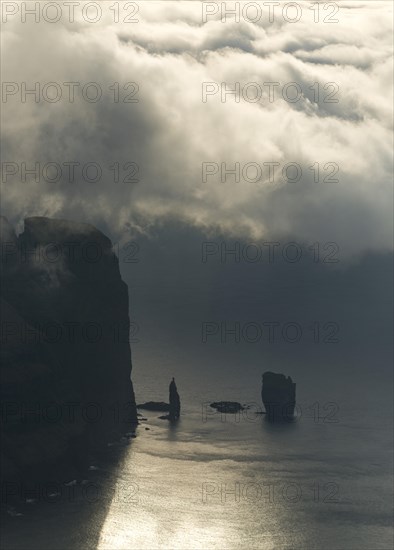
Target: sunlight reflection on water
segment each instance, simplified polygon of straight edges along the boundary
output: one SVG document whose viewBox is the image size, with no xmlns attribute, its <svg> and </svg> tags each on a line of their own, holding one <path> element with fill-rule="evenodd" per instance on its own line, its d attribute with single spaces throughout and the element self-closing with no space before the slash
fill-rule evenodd
<svg viewBox="0 0 394 550">
<path fill-rule="evenodd" d="M 228 418 L 224 423 L 218 415 L 205 424 L 196 410 L 174 426 L 157 419 L 155 414 L 148 414 L 150 431 L 139 428 L 139 436 L 132 442 L 116 483 L 117 488 L 101 530 L 97 550 L 161 549 L 186 550 L 261 549 L 370 548 L 373 540 L 390 540 L 390 526 L 380 500 L 384 495 L 385 475 L 368 480 L 369 460 L 355 467 L 354 452 L 354 429 L 343 424 L 321 425 L 307 420 L 285 425 L 271 425 L 260 417 L 254 422 L 235 422 Z M 373 495 L 375 508 L 368 494 Z M 376 487 L 381 487 L 380 494 L 376 493 Z"/>
<path fill-rule="evenodd" d="M 144 432 L 134 441 L 124 465 L 122 477 L 102 529 L 98 549 L 104 550 L 136 548 L 141 549 L 195 549 L 208 548 L 212 549 L 259 548 L 264 550 L 274 548 L 280 538 L 282 522 L 287 522 L 288 511 L 281 503 L 270 502 L 269 488 L 264 486 L 276 468 L 266 462 L 255 461 L 254 453 L 246 441 L 239 441 L 230 446 L 222 447 L 223 441 L 213 441 L 209 438 L 201 439 L 198 433 L 189 438 L 184 430 L 191 427 L 183 418 L 182 429 L 178 434 L 159 421 L 154 424 L 150 423 L 151 432 Z M 228 424 L 224 429 L 234 430 L 234 425 Z M 253 428 L 261 435 L 261 425 Z M 289 532 L 285 535 L 289 541 Z M 298 546 L 301 542 L 298 536 Z"/>
</svg>

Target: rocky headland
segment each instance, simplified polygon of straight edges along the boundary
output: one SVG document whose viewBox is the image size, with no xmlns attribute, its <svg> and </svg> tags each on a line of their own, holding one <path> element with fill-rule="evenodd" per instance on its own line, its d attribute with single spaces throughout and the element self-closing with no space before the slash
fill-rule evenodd
<svg viewBox="0 0 394 550">
<path fill-rule="evenodd" d="M 134 431 L 137 423 L 137 414 L 131 377 L 131 356 L 129 342 L 129 302 L 127 285 L 121 279 L 118 259 L 113 251 L 110 239 L 91 225 L 42 217 L 25 219 L 23 232 L 18 236 L 5 218 L 1 218 L 1 414 L 1 480 L 71 479 L 78 470 L 87 468 L 95 450 L 125 433 Z"/>
</svg>

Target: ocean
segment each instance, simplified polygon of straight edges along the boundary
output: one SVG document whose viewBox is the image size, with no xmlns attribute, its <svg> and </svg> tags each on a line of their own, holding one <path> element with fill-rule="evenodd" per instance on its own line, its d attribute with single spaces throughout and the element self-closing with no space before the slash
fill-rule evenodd
<svg viewBox="0 0 394 550">
<path fill-rule="evenodd" d="M 161 256 L 147 249 L 139 264 L 121 264 L 122 274 L 130 289 L 131 319 L 132 378 L 137 402 L 168 401 L 168 384 L 175 377 L 181 401 L 181 418 L 174 424 L 158 418 L 162 413 L 143 410 L 137 437 L 108 442 L 103 455 L 93 457 L 91 467 L 75 485 L 57 488 L 61 496 L 30 502 L 3 522 L 2 547 L 11 550 L 168 550 L 285 550 L 387 550 L 392 548 L 392 507 L 393 424 L 391 350 L 391 305 L 387 295 L 389 271 L 375 262 L 344 271 L 332 271 L 322 265 L 311 279 L 301 265 L 270 266 L 220 265 L 217 274 L 207 270 L 197 254 L 201 247 L 197 238 L 196 246 L 174 247 L 172 262 L 165 249 Z M 295 419 L 289 421 L 269 423 L 262 413 L 261 376 L 267 370 L 291 376 L 297 386 Z M 209 406 L 212 401 L 236 401 L 249 407 L 238 414 L 220 414 Z M 292 342 L 292 333 L 282 332 L 288 323 L 298 324 L 302 331 L 300 339 Z M 266 323 L 277 323 L 276 337 L 270 338 Z M 253 337 L 252 326 L 262 328 L 258 338 Z M 338 329 L 332 339 L 332 326 L 325 323 L 335 323 Z"/>
<path fill-rule="evenodd" d="M 389 392 L 381 388 L 381 401 L 377 403 L 367 398 L 373 383 L 361 378 L 349 395 L 349 380 L 344 377 L 334 393 L 331 373 L 316 387 L 310 379 L 310 374 L 289 372 L 297 382 L 297 407 L 295 420 L 271 423 L 261 414 L 260 379 L 257 367 L 239 369 L 237 353 L 229 353 L 225 378 L 217 366 L 217 357 L 198 370 L 204 357 L 190 356 L 189 376 L 182 362 L 182 350 L 172 354 L 162 341 L 160 362 L 150 346 L 135 347 L 133 377 L 137 401 L 167 400 L 169 375 L 175 375 L 182 406 L 180 421 L 173 424 L 158 418 L 161 413 L 144 411 L 137 438 L 108 443 L 107 459 L 115 452 L 119 458 L 115 465 L 103 458 L 92 466 L 99 469 L 86 472 L 84 484 L 79 479 L 72 496 L 67 492 L 56 502 L 34 502 L 26 505 L 21 516 L 8 517 L 3 527 L 2 547 L 9 549 L 175 549 L 311 549 L 389 549 L 392 545 L 392 495 L 391 476 L 392 454 L 392 416 L 389 403 Z M 222 414 L 209 407 L 210 401 L 233 400 L 246 404 L 250 407 L 237 414 Z M 144 369 L 138 368 L 144 356 L 146 363 Z"/>
</svg>

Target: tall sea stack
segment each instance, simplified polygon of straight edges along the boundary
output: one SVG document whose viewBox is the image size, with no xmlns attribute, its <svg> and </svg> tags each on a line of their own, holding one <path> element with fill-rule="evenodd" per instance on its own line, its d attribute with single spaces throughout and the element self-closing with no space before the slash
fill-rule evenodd
<svg viewBox="0 0 394 550">
<path fill-rule="evenodd" d="M 169 386 L 169 419 L 174 420 L 178 419 L 180 415 L 180 399 L 174 377 Z"/>
</svg>

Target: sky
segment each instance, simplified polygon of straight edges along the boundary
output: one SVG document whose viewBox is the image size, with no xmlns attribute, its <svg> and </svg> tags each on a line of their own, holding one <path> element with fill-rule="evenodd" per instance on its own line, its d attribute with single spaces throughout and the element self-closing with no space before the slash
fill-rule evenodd
<svg viewBox="0 0 394 550">
<path fill-rule="evenodd" d="M 29 16 L 11 2 L 3 2 L 2 211 L 20 232 L 27 216 L 49 216 L 93 224 L 111 238 L 119 258 L 121 272 L 130 289 L 130 315 L 136 336 L 132 342 L 135 369 L 162 362 L 187 364 L 187 356 L 209 352 L 219 366 L 243 360 L 258 364 L 265 353 L 276 363 L 307 365 L 313 371 L 317 363 L 351 374 L 361 367 L 390 371 L 392 324 L 392 59 L 392 3 L 384 2 L 299 3 L 284 12 L 282 2 L 273 13 L 262 3 L 237 3 L 239 13 L 228 14 L 215 2 L 166 2 L 112 3 L 75 3 L 73 18 L 63 2 Z M 223 343 L 221 333 L 238 326 L 264 330 L 258 343 L 245 336 L 235 348 L 230 335 Z M 283 338 L 282 328 L 294 322 L 303 330 L 301 340 L 294 344 Z M 280 323 L 275 346 L 267 345 L 269 322 Z M 339 332 L 335 347 L 322 341 L 333 330 Z M 310 340 L 317 325 L 322 345 L 316 348 Z M 203 343 L 203 330 L 214 332 Z"/>
<path fill-rule="evenodd" d="M 283 4 L 272 7 L 259 3 L 238 4 L 239 13 L 233 17 L 213 2 L 151 2 L 127 3 L 100 2 L 99 9 L 76 2 L 73 18 L 63 1 L 58 9 L 40 7 L 37 15 L 24 14 L 22 5 L 3 1 L 3 118 L 2 213 L 21 229 L 24 217 L 41 215 L 86 221 L 105 229 L 116 242 L 154 234 L 157 227 L 177 222 L 211 237 L 217 233 L 248 242 L 288 238 L 305 243 L 337 242 L 345 262 L 371 252 L 386 252 L 392 249 L 392 3 L 384 2 L 342 1 L 311 10 L 313 2 L 302 2 L 283 13 Z M 38 176 L 23 171 L 38 167 Z M 23 94 L 37 86 L 37 94 Z"/>
</svg>

